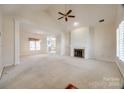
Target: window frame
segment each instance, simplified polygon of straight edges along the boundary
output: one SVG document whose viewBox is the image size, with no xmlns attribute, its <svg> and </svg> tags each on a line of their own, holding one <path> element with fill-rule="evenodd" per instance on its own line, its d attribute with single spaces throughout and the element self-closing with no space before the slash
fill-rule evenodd
<svg viewBox="0 0 124 93">
<path fill-rule="evenodd" d="M 119 59 L 120 61 L 124 62 L 124 21 L 122 21 L 119 25 L 119 26 L 116 31 L 116 47 L 117 51 L 116 49 L 116 55 Z"/>
<path fill-rule="evenodd" d="M 32 51 L 40 51 L 41 49 L 41 43 L 40 39 L 30 38 L 29 39 L 29 50 Z M 31 45 L 31 42 L 34 42 L 34 45 Z M 35 46 L 33 48 L 35 49 L 30 49 L 33 47 L 31 46 Z"/>
</svg>

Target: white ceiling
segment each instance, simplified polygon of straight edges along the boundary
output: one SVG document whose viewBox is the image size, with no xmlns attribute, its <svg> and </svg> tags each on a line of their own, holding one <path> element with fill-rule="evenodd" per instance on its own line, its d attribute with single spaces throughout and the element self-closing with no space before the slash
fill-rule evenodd
<svg viewBox="0 0 124 93">
<path fill-rule="evenodd" d="M 99 21 L 101 19 L 105 19 L 105 23 L 113 22 L 113 20 L 115 20 L 117 12 L 117 5 L 104 5 L 100 4 L 102 5 L 98 4 L 100 5 L 67 5 L 67 10 L 71 9 L 73 10 L 72 14 L 73 14 L 77 17 L 74 19 L 70 19 L 70 22 L 69 20 L 68 25 L 71 26 L 75 21 L 76 23 L 76 21 L 80 23 L 81 26 L 87 26 L 92 25 L 90 26 L 94 25 L 92 26 L 99 24 L 98 20 Z M 58 18 L 59 14 L 56 13 L 59 11 L 60 11 L 64 12 L 65 8 L 64 10 L 64 5 L 57 5 L 52 9 L 51 7 L 51 13 L 55 20 L 55 18 Z M 62 24 L 65 24 L 65 21 L 64 20 L 60 20 Z"/>
<path fill-rule="evenodd" d="M 47 4 L 48 5 L 42 4 L 44 5 L 39 4 L 37 5 L 0 5 L 0 9 L 4 14 L 9 15 L 9 14 L 12 15 L 20 15 L 28 13 L 31 14 L 27 16 L 33 15 L 35 15 L 33 14 L 38 15 L 37 18 L 40 15 L 41 18 L 42 16 L 43 15 L 39 13 L 42 13 L 43 12 L 47 14 L 50 20 L 50 21 L 59 26 L 65 30 L 65 28 L 69 30 L 74 29 L 73 23 L 75 22 L 79 22 L 80 24 L 80 26 L 94 26 L 100 24 L 98 21 L 101 19 L 105 19 L 104 25 L 106 23 L 114 22 L 113 21 L 115 20 L 117 12 L 117 6 L 119 5 L 108 5 L 110 4 L 104 5 L 101 4 L 97 5 L 90 5 L 84 4 L 86 5 L 80 4 L 76 4 L 66 5 L 66 8 L 67 10 L 72 9 L 72 14 L 76 16 L 74 19 L 71 19 L 67 22 L 64 21 L 64 19 L 58 21 L 57 18 L 61 16 L 57 13 L 60 11 L 61 12 L 65 12 L 65 5 L 59 4 L 55 5 L 51 5 Z"/>
<path fill-rule="evenodd" d="M 38 26 L 30 24 L 25 23 L 21 23 L 20 25 L 21 31 L 27 32 L 28 33 L 41 34 L 41 35 L 44 34 L 44 35 L 48 34 L 52 34 L 56 35 L 59 34 L 59 33 L 51 31 L 45 30 L 47 29 L 39 28 Z"/>
<path fill-rule="evenodd" d="M 43 31 L 37 27 L 34 26 L 34 25 L 23 23 L 21 23 L 20 26 L 21 31 L 23 31 L 29 33 L 42 34 L 44 34 L 44 31 Z"/>
</svg>

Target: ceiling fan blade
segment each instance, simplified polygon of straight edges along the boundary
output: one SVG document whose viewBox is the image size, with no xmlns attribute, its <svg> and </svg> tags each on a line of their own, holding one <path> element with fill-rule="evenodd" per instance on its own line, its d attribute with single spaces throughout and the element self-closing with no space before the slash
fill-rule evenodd
<svg viewBox="0 0 124 93">
<path fill-rule="evenodd" d="M 60 13 L 62 12 L 58 12 L 59 14 L 64 15 L 66 14 Z"/>
<path fill-rule="evenodd" d="M 66 16 L 65 19 L 66 23 L 68 20 Z"/>
<path fill-rule="evenodd" d="M 69 10 L 66 14 L 67 15 L 71 13 L 72 11 L 73 10 Z"/>
<path fill-rule="evenodd" d="M 70 15 L 67 16 L 70 17 L 74 18 L 76 16 Z"/>
<path fill-rule="evenodd" d="M 64 17 L 60 17 L 60 18 L 57 19 L 59 20 L 63 18 Z"/>
</svg>

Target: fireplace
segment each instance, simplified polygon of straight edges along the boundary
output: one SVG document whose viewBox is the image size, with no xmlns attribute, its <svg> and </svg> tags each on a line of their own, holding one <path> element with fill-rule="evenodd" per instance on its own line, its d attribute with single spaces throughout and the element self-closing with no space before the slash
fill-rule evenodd
<svg viewBox="0 0 124 93">
<path fill-rule="evenodd" d="M 74 49 L 74 57 L 77 57 L 84 58 L 85 54 L 84 56 L 84 51 L 86 50 L 83 49 Z"/>
</svg>

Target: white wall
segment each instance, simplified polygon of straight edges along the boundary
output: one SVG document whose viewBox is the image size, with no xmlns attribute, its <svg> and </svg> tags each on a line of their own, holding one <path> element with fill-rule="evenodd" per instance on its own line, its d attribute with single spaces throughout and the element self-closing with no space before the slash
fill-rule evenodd
<svg viewBox="0 0 124 93">
<path fill-rule="evenodd" d="M 43 11 L 36 13 L 31 12 L 32 10 L 28 12 L 24 12 L 23 14 L 23 12 L 17 17 L 19 18 L 26 22 L 29 22 L 27 23 L 32 24 L 41 29 L 45 31 L 45 32 L 56 33 L 60 33 L 61 29 L 60 26 L 56 20 L 53 20 L 53 18 L 51 18 L 50 14 L 49 14 L 44 11 Z"/>
<path fill-rule="evenodd" d="M 41 11 L 42 12 L 38 14 L 33 13 L 29 12 L 31 13 L 25 12 L 27 13 L 21 13 L 14 16 L 13 15 L 15 14 L 10 13 L 12 14 L 6 13 L 8 14 L 2 14 L 4 15 L 3 18 L 3 38 L 2 42 L 3 44 L 2 48 L 3 52 L 2 56 L 3 60 L 3 64 L 6 66 L 14 65 L 15 63 L 15 59 L 16 59 L 14 55 L 15 55 L 15 41 L 17 41 L 13 38 L 15 38 L 15 32 L 14 34 L 15 28 L 15 19 L 19 19 L 19 21 L 23 22 L 23 21 L 28 23 L 31 24 L 32 24 L 41 29 L 41 28 L 47 32 L 56 33 L 60 33 L 60 29 L 56 23 L 55 22 L 57 21 L 54 22 L 45 12 Z M 46 49 L 46 44 L 42 44 L 44 45 L 41 47 L 45 47 Z M 43 48 L 42 48 L 44 52 L 45 51 L 47 51 Z"/>
<path fill-rule="evenodd" d="M 89 27 L 81 27 L 83 28 L 78 28 L 72 31 L 71 32 L 71 49 L 70 47 L 71 51 L 71 56 L 74 56 L 74 50 L 73 52 L 74 48 L 81 48 L 85 49 L 85 58 L 90 58 L 91 51 L 89 50 L 91 50 L 90 47 L 90 34 Z"/>
<path fill-rule="evenodd" d="M 2 72 L 3 67 L 2 56 L 2 15 L 0 13 L 0 77 Z"/>
<path fill-rule="evenodd" d="M 118 5 L 117 10 L 117 18 L 116 23 L 116 27 L 118 27 L 118 25 L 122 22 L 120 21 L 124 20 L 124 5 L 123 7 L 120 5 Z"/>
<path fill-rule="evenodd" d="M 14 65 L 14 21 L 12 17 L 10 16 L 3 16 L 3 41 L 2 39 L 3 43 L 2 41 L 3 45 L 2 47 L 3 53 L 2 55 L 3 61 L 4 66 Z"/>
<path fill-rule="evenodd" d="M 115 25 L 115 21 L 111 22 L 113 23 L 103 24 L 105 23 L 99 23 L 101 24 L 94 26 L 96 27 L 86 27 L 78 28 L 72 31 L 71 32 L 71 56 L 75 55 L 73 53 L 74 48 L 84 48 L 85 50 L 85 58 L 93 58 L 101 60 L 112 61 L 112 62 L 115 61 L 116 55 L 116 34 Z"/>
<path fill-rule="evenodd" d="M 61 55 L 61 34 L 60 34 L 56 36 L 56 53 L 57 55 Z"/>
<path fill-rule="evenodd" d="M 15 39 L 14 44 L 14 62 L 15 60 L 14 65 L 16 65 L 20 63 L 20 24 L 19 20 L 15 19 L 14 20 L 14 41 Z"/>
<path fill-rule="evenodd" d="M 61 33 L 61 56 L 64 56 L 65 54 L 65 40 L 66 42 L 65 34 L 63 33 Z"/>
<path fill-rule="evenodd" d="M 61 35 L 61 40 L 60 45 L 62 46 L 59 47 L 61 51 L 60 54 L 63 56 L 70 56 L 70 32 L 66 30 L 62 32 Z"/>
<path fill-rule="evenodd" d="M 33 33 L 22 30 L 20 32 L 20 55 L 23 56 L 27 56 L 37 54 L 41 54 L 42 52 L 42 54 L 47 52 L 47 46 L 46 43 L 47 45 L 46 36 L 42 34 L 43 35 L 39 34 Z M 41 41 L 41 50 L 37 51 L 30 51 L 29 46 L 29 38 L 34 38 L 42 40 Z"/>
<path fill-rule="evenodd" d="M 68 31 L 66 31 L 65 34 L 65 56 L 70 56 L 70 43 L 71 45 L 70 40 L 70 34 L 72 34 Z"/>
<path fill-rule="evenodd" d="M 95 57 L 94 50 L 95 52 L 94 48 L 95 42 L 94 44 L 95 41 L 94 40 L 95 34 L 94 27 L 90 26 L 89 29 L 89 45 L 88 43 L 89 47 L 89 58 L 95 58 Z"/>
<path fill-rule="evenodd" d="M 96 26 L 94 30 L 95 31 L 94 35 L 95 33 L 94 38 L 94 50 L 95 58 L 98 59 L 102 60 L 113 61 L 111 62 L 115 61 L 116 53 L 116 33 L 114 21 L 113 23 L 107 24 L 101 23 L 100 25 Z"/>
</svg>

